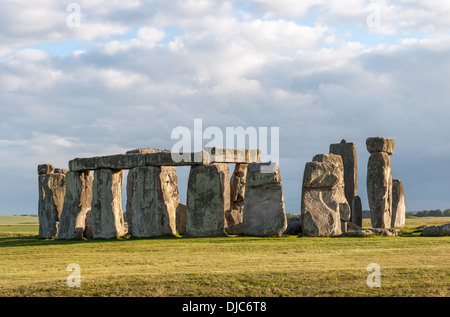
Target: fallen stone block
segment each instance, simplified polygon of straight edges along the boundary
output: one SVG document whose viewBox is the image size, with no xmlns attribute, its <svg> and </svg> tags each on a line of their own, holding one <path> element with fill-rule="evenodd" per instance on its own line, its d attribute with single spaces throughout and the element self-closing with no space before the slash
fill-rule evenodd
<svg viewBox="0 0 450 317">
<path fill-rule="evenodd" d="M 450 236 L 450 224 L 443 224 L 445 225 L 437 226 L 424 226 L 424 228 L 421 234 L 423 236 Z"/>
</svg>

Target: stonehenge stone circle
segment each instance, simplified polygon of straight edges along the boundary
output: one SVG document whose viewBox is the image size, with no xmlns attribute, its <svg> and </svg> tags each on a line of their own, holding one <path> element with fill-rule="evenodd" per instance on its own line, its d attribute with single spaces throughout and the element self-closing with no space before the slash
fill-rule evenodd
<svg viewBox="0 0 450 317">
<path fill-rule="evenodd" d="M 262 167 L 267 163 L 253 163 L 248 165 L 245 188 L 245 192 L 243 214 L 243 234 L 254 236 L 281 236 L 287 227 L 287 222 L 281 176 L 279 168 L 277 164 L 273 162 L 269 164 L 271 172 L 266 171 L 262 172 Z"/>
<path fill-rule="evenodd" d="M 186 235 L 193 237 L 205 237 L 222 236 L 224 233 L 226 208 L 229 207 L 229 191 L 225 187 L 229 187 L 229 172 L 227 164 L 219 163 L 213 163 L 205 165 L 192 166 L 189 174 L 187 194 L 187 210 Z"/>
<path fill-rule="evenodd" d="M 329 153 L 339 155 L 342 157 L 344 169 L 344 182 L 345 196 L 350 207 L 352 207 L 352 202 L 354 197 L 358 195 L 358 174 L 357 155 L 356 146 L 353 142 L 349 143 L 344 139 L 339 143 L 330 145 Z M 360 215 L 356 215 L 356 217 L 361 218 L 362 214 Z M 354 222 L 353 221 L 353 217 L 351 215 L 350 221 Z M 353 216 L 353 209 L 352 214 Z"/>
<path fill-rule="evenodd" d="M 91 173 L 86 171 L 87 172 L 68 172 L 66 175 L 66 190 L 64 199 L 63 210 L 60 219 L 59 229 L 57 239 L 82 239 L 86 230 L 86 222 L 88 226 L 87 231 L 90 232 L 93 228 L 89 228 L 90 224 L 90 219 L 86 220 L 86 217 L 91 217 L 87 213 L 91 211 L 92 195 L 92 189 L 93 177 Z"/>
<path fill-rule="evenodd" d="M 124 174 L 123 170 L 102 169 L 98 169 L 94 171 L 92 195 L 91 216 L 91 220 L 93 236 L 95 238 L 109 239 L 118 236 L 122 236 L 124 233 L 124 222 L 121 204 L 122 190 L 122 185 Z"/>
<path fill-rule="evenodd" d="M 392 172 L 390 159 L 389 155 L 394 154 L 395 141 L 392 139 L 380 137 L 373 137 L 366 140 L 367 149 L 371 154 L 368 161 L 367 174 L 367 190 L 372 226 L 375 228 L 391 228 L 392 204 Z"/>
<path fill-rule="evenodd" d="M 358 193 L 356 145 L 343 140 L 339 143 L 330 145 L 329 154 L 319 154 L 314 156 L 311 162 L 306 163 L 302 182 L 301 213 L 299 218 L 286 219 L 283 189 L 279 166 L 272 162 L 261 162 L 261 150 L 212 147 L 206 147 L 203 151 L 179 153 L 166 150 L 147 148 L 134 149 L 122 154 L 73 159 L 68 162 L 69 169 L 56 168 L 51 164 L 38 164 L 39 196 L 39 236 L 46 238 L 69 239 L 98 238 L 107 239 L 122 236 L 128 232 L 131 236 L 145 238 L 179 234 L 189 237 L 212 237 L 225 235 L 275 236 L 303 233 L 310 236 L 333 236 L 343 234 L 368 234 L 397 235 L 398 230 L 390 227 L 403 227 L 405 220 L 405 203 L 403 185 L 400 180 L 393 180 L 389 154 L 394 154 L 395 140 L 387 138 L 375 137 L 366 139 L 366 147 L 370 154 L 367 171 L 367 192 L 373 229 L 362 230 L 362 203 Z M 176 166 L 189 166 L 190 170 L 187 189 L 186 204 L 180 203 Z M 126 202 L 127 222 L 125 225 L 122 208 L 122 189 L 124 170 L 128 170 L 126 189 Z M 236 164 L 231 178 L 229 164 Z"/>
<path fill-rule="evenodd" d="M 341 155 L 327 154 L 321 154 L 314 157 L 312 161 L 306 164 L 303 179 L 302 197 L 301 206 L 301 215 L 302 233 L 312 236 L 331 236 L 341 234 L 346 228 L 345 224 L 350 218 L 351 210 L 344 193 L 344 173 L 342 159 Z"/>
<path fill-rule="evenodd" d="M 130 170 L 128 175 L 127 190 L 127 213 L 128 231 L 132 236 L 141 237 L 155 237 L 176 234 L 176 212 L 179 202 L 179 197 L 177 183 L 177 176 L 175 167 L 167 166 L 150 166 L 146 167 L 136 167 Z"/>
<path fill-rule="evenodd" d="M 65 179 L 66 177 L 64 173 L 54 173 L 54 166 L 50 164 L 43 164 L 38 166 L 39 199 L 38 204 L 39 232 L 39 236 L 43 238 L 51 238 L 57 236 L 60 216 L 62 212 L 65 193 Z"/>
<path fill-rule="evenodd" d="M 405 203 L 404 190 L 402 181 L 397 179 L 393 179 L 392 192 L 392 208 L 391 227 L 400 228 L 404 227 L 405 223 L 405 218 L 406 208 Z"/>
</svg>

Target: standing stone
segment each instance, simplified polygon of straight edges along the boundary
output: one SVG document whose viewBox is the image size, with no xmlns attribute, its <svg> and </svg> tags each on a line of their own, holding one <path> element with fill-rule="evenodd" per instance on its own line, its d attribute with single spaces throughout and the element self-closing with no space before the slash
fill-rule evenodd
<svg viewBox="0 0 450 317">
<path fill-rule="evenodd" d="M 241 234 L 243 229 L 243 214 L 245 191 L 245 186 L 246 178 L 247 174 L 248 164 L 236 164 L 233 174 L 230 181 L 230 202 L 231 208 L 225 213 L 227 224 L 227 230 L 228 234 Z"/>
<path fill-rule="evenodd" d="M 45 171 L 51 172 L 47 174 L 41 174 L 38 176 L 39 188 L 38 214 L 39 220 L 39 236 L 45 238 L 51 238 L 57 236 L 59 221 L 63 207 L 65 192 L 65 174 L 61 173 L 53 173 L 54 167 L 49 164 L 45 164 L 46 166 Z M 41 169 L 38 168 L 38 172 L 41 172 L 45 169 L 41 167 Z"/>
<path fill-rule="evenodd" d="M 243 234 L 255 236 L 281 236 L 287 227 L 287 220 L 285 212 L 285 207 L 281 176 L 279 168 L 277 164 L 272 162 L 269 169 L 266 163 L 253 163 L 248 165 L 247 174 L 245 185 L 245 193 L 243 215 Z M 262 170 L 263 165 L 266 165 L 264 170 Z"/>
<path fill-rule="evenodd" d="M 128 227 L 130 235 L 137 237 L 155 237 L 176 234 L 176 225 L 175 221 L 176 215 L 176 210 L 179 204 L 179 194 L 177 184 L 177 176 L 175 167 L 164 167 L 151 166 L 147 167 L 137 167 L 132 169 L 131 183 L 126 186 L 130 186 L 132 195 L 127 197 L 128 205 L 130 209 L 127 209 L 127 222 L 132 225 Z"/>
<path fill-rule="evenodd" d="M 91 210 L 89 209 L 90 210 L 86 213 L 85 222 L 85 230 L 83 234 L 84 237 L 89 239 L 92 238 L 93 238 L 92 226 L 91 217 Z"/>
<path fill-rule="evenodd" d="M 361 196 L 354 196 L 353 198 L 351 212 L 352 210 L 352 223 L 360 227 L 362 227 L 362 203 L 360 197 Z"/>
<path fill-rule="evenodd" d="M 349 205 L 352 206 L 353 197 L 358 196 L 358 177 L 357 154 L 356 147 L 354 143 L 349 143 L 344 139 L 338 144 L 332 144 L 331 143 L 329 153 L 339 155 L 342 157 L 344 169 L 344 184 L 345 196 Z M 353 223 L 352 217 L 350 219 Z"/>
<path fill-rule="evenodd" d="M 404 192 L 402 181 L 394 178 L 392 188 L 392 212 L 391 227 L 400 228 L 404 227 L 405 223 L 405 217 L 406 210 Z"/>
<path fill-rule="evenodd" d="M 94 171 L 93 187 L 91 211 L 91 219 L 93 235 L 94 238 L 102 238 L 106 239 L 124 235 L 124 222 L 121 204 L 122 190 L 122 186 L 124 174 L 123 170 L 99 169 Z"/>
<path fill-rule="evenodd" d="M 367 150 L 371 153 L 368 161 L 367 178 L 367 190 L 372 226 L 375 228 L 391 228 L 392 204 L 392 173 L 391 164 L 389 156 L 394 153 L 395 141 L 391 139 L 379 137 L 375 137 L 366 139 Z"/>
<path fill-rule="evenodd" d="M 86 222 L 87 213 L 91 211 L 92 193 L 92 188 L 93 178 L 91 172 L 85 171 L 87 172 L 68 172 L 66 175 L 66 191 L 64 201 L 63 210 L 61 216 L 59 229 L 57 239 L 82 239 L 86 228 Z"/>
<path fill-rule="evenodd" d="M 187 207 L 185 204 L 179 203 L 179 204 L 176 210 L 176 229 L 178 233 L 183 235 L 186 234 L 186 230 L 187 212 Z"/>
<path fill-rule="evenodd" d="M 351 212 L 350 207 L 345 196 L 344 185 L 344 170 L 341 156 L 332 154 L 323 154 L 314 156 L 313 161 L 306 164 L 303 179 L 301 209 L 301 216 L 302 232 L 311 236 L 331 236 L 340 234 L 346 230 L 346 222 L 349 221 Z"/>
<path fill-rule="evenodd" d="M 198 237 L 219 236 L 224 234 L 225 213 L 229 205 L 230 194 L 229 189 L 229 175 L 228 164 L 224 163 L 214 163 L 201 165 L 191 167 L 188 183 L 187 194 L 187 209 L 186 236 Z"/>
</svg>

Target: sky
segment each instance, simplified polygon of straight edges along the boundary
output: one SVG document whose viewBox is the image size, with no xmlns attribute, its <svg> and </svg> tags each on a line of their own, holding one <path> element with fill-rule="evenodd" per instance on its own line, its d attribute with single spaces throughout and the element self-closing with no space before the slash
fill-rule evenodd
<svg viewBox="0 0 450 317">
<path fill-rule="evenodd" d="M 434 0 L 365 1 L 361 0 L 283 0 L 223 1 L 201 0 L 101 0 L 65 1 L 43 0 L 3 0 L 0 21 L 0 214 L 37 214 L 38 200 L 37 164 L 49 163 L 64 169 L 72 158 L 117 154 L 143 147 L 171 149 L 177 141 L 171 138 L 172 131 L 178 127 L 194 128 L 194 120 L 202 119 L 203 128 L 216 127 L 225 132 L 227 127 L 279 128 L 279 163 L 287 212 L 300 213 L 302 177 L 305 165 L 317 154 L 328 153 L 330 144 L 345 140 L 355 143 L 357 149 L 359 191 L 364 209 L 368 209 L 366 186 L 368 153 L 364 142 L 369 137 L 380 136 L 396 139 L 395 153 L 391 157 L 393 178 L 403 180 L 407 211 L 450 208 L 450 75 L 450 2 Z M 185 201 L 188 167 L 177 168 L 181 202 Z"/>
</svg>

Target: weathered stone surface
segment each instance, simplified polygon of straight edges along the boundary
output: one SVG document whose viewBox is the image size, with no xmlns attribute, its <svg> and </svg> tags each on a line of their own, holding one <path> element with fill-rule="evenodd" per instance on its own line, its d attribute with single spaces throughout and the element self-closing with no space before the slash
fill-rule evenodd
<svg viewBox="0 0 450 317">
<path fill-rule="evenodd" d="M 235 164 L 243 163 L 241 164 L 250 163 L 260 163 L 261 157 L 261 151 L 258 149 L 247 149 L 229 148 L 209 147 L 205 147 L 205 151 L 209 153 L 210 157 L 210 161 L 216 163 L 237 163 Z"/>
<path fill-rule="evenodd" d="M 224 230 L 225 212 L 227 207 L 226 202 L 230 196 L 229 189 L 224 188 L 226 183 L 224 179 L 226 172 L 223 172 L 224 164 L 216 163 L 196 166 L 191 167 L 188 183 L 187 194 L 187 212 L 186 235 L 194 237 L 220 236 L 224 234 Z"/>
<path fill-rule="evenodd" d="M 94 171 L 91 211 L 91 219 L 93 235 L 94 238 L 104 238 L 106 239 L 124 235 L 124 222 L 121 204 L 122 192 L 122 185 L 124 174 L 122 170 L 100 169 Z"/>
<path fill-rule="evenodd" d="M 38 176 L 39 190 L 38 212 L 39 224 L 39 236 L 45 238 L 51 238 L 57 236 L 59 221 L 63 207 L 65 192 L 65 175 L 60 173 L 56 174 L 50 173 L 52 174 L 42 174 Z"/>
<path fill-rule="evenodd" d="M 352 212 L 351 222 L 356 225 L 361 227 L 362 225 L 362 203 L 359 195 L 353 197 L 352 206 L 351 210 Z"/>
<path fill-rule="evenodd" d="M 59 229 L 57 239 L 82 239 L 86 228 L 86 223 L 90 224 L 90 220 L 86 221 L 87 213 L 91 210 L 92 194 L 92 188 L 93 178 L 90 172 L 69 172 L 66 174 L 66 189 L 63 208 L 60 220 Z"/>
<path fill-rule="evenodd" d="M 69 169 L 59 168 L 55 168 L 53 171 L 53 173 L 58 173 L 67 174 L 69 171 Z"/>
<path fill-rule="evenodd" d="M 367 236 L 373 234 L 381 236 L 401 236 L 401 231 L 397 229 L 381 228 L 372 228 L 367 230 L 361 229 L 347 232 L 343 235 L 350 236 Z"/>
<path fill-rule="evenodd" d="M 176 229 L 178 233 L 183 235 L 186 234 L 186 230 L 187 212 L 187 207 L 185 204 L 179 203 L 179 204 L 176 210 Z"/>
<path fill-rule="evenodd" d="M 390 228 L 391 224 L 392 198 L 392 173 L 389 155 L 383 152 L 376 152 L 371 154 L 368 161 L 367 178 L 367 192 L 372 224 L 373 228 Z"/>
<path fill-rule="evenodd" d="M 137 167 L 132 169 L 128 175 L 132 174 L 131 181 L 131 188 L 132 195 L 127 197 L 131 209 L 127 209 L 127 219 L 129 232 L 132 236 L 141 237 L 153 237 L 169 235 L 174 235 L 176 232 L 176 212 L 179 202 L 179 196 L 177 184 L 177 176 L 175 167 Z"/>
<path fill-rule="evenodd" d="M 37 170 L 39 175 L 48 174 L 52 173 L 55 168 L 54 165 L 50 164 L 39 164 Z"/>
<path fill-rule="evenodd" d="M 227 232 L 230 234 L 241 234 L 243 229 L 243 214 L 245 191 L 245 183 L 247 174 L 248 164 L 236 164 L 233 174 L 230 181 L 230 203 L 231 207 L 225 214 L 227 225 Z"/>
<path fill-rule="evenodd" d="M 392 208 L 391 227 L 398 228 L 403 228 L 405 224 L 405 218 L 406 208 L 405 203 L 404 190 L 402 181 L 397 179 L 393 179 L 392 188 Z"/>
<path fill-rule="evenodd" d="M 233 235 L 237 235 L 242 233 L 243 229 L 243 214 L 242 209 L 237 209 L 236 207 L 232 207 L 230 210 L 226 211 L 225 215 L 227 224 L 227 233 Z"/>
<path fill-rule="evenodd" d="M 287 227 L 283 234 L 288 235 L 297 235 L 301 233 L 302 233 L 302 229 L 301 224 L 300 217 L 288 217 L 287 220 Z"/>
<path fill-rule="evenodd" d="M 86 213 L 85 222 L 85 230 L 83 234 L 84 237 L 89 239 L 92 238 L 93 238 L 92 226 L 91 217 L 91 210 L 89 209 L 90 210 Z"/>
<path fill-rule="evenodd" d="M 144 154 L 151 153 L 166 152 L 170 152 L 170 150 L 163 150 L 151 148 L 138 148 L 140 149 L 135 149 L 127 151 L 126 154 Z"/>
<path fill-rule="evenodd" d="M 119 170 L 126 169 L 130 169 L 134 167 L 151 166 L 190 166 L 204 164 L 208 164 L 210 160 L 209 154 L 205 151 L 199 152 L 180 153 L 166 152 L 161 152 L 138 154 L 123 154 L 85 158 L 76 158 L 68 162 L 70 171 L 77 171 L 103 169 L 114 169 Z"/>
<path fill-rule="evenodd" d="M 331 143 L 329 153 L 339 155 L 342 157 L 344 169 L 344 182 L 345 196 L 349 205 L 352 205 L 353 197 L 358 195 L 358 177 L 357 154 L 356 147 L 354 143 L 349 143 L 348 144 L 346 140 L 342 140 L 340 144 L 332 144 Z M 352 218 L 349 220 L 352 221 Z"/>
<path fill-rule="evenodd" d="M 279 168 L 276 163 L 271 163 L 270 170 L 273 172 L 268 172 L 268 168 L 263 170 L 266 172 L 262 172 L 263 166 L 268 164 L 258 163 L 248 164 L 245 188 L 245 192 L 243 216 L 243 234 L 255 236 L 281 236 L 287 227 L 287 221 L 285 212 L 284 193 L 283 195 L 282 181 Z"/>
<path fill-rule="evenodd" d="M 444 224 L 446 225 L 436 226 L 426 226 L 423 230 L 421 234 L 423 236 L 449 236 L 450 234 L 450 224 Z"/>
<path fill-rule="evenodd" d="M 366 140 L 366 145 L 368 152 L 372 154 L 372 153 L 381 152 L 391 155 L 394 153 L 395 144 L 395 140 L 393 139 L 382 137 L 372 137 L 367 139 Z"/>
<path fill-rule="evenodd" d="M 350 218 L 350 207 L 345 197 L 344 186 L 344 173 L 342 159 L 341 155 L 327 154 L 322 154 L 314 157 L 312 162 L 306 163 L 303 179 L 301 209 L 301 214 L 302 232 L 308 235 L 315 236 L 331 236 L 341 234 L 342 229 L 346 230 L 346 223 Z"/>
</svg>

